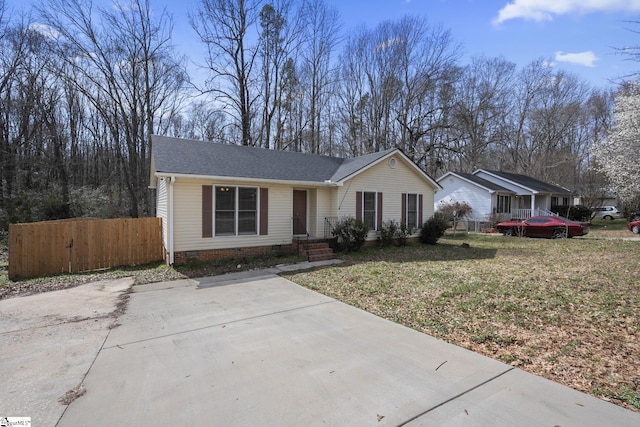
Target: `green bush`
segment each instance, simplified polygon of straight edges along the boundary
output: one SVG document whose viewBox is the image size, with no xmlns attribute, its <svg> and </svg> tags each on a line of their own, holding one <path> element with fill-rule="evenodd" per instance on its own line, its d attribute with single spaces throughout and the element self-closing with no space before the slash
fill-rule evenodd
<svg viewBox="0 0 640 427">
<path fill-rule="evenodd" d="M 332 233 L 337 239 L 338 246 L 340 250 L 349 251 L 357 251 L 364 245 L 368 231 L 368 227 L 364 222 L 353 217 L 345 217 L 339 221 L 334 228 Z"/>
<path fill-rule="evenodd" d="M 437 212 L 425 222 L 421 230 L 420 237 L 421 242 L 427 244 L 436 244 L 439 238 L 443 236 L 446 229 L 449 228 L 449 222 L 445 216 L 441 212 Z"/>
<path fill-rule="evenodd" d="M 382 223 L 380 231 L 380 235 L 377 237 L 382 247 L 390 246 L 394 243 L 394 239 L 395 239 L 398 232 L 398 223 L 393 220 L 389 220 Z"/>
</svg>

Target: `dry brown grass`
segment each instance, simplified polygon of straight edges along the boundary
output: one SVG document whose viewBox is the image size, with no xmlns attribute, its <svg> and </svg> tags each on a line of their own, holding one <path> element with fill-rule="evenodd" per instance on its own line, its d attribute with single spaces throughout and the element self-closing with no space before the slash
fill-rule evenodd
<svg viewBox="0 0 640 427">
<path fill-rule="evenodd" d="M 640 241 L 607 240 L 596 232 L 586 239 L 549 240 L 480 235 L 446 236 L 435 246 L 415 245 L 399 248 L 368 248 L 359 253 L 345 256 L 345 264 L 315 271 L 292 274 L 288 277 L 295 282 L 375 314 L 577 389 L 635 410 L 640 410 L 640 265 L 638 258 Z M 469 248 L 461 246 L 462 241 L 470 244 Z"/>
</svg>

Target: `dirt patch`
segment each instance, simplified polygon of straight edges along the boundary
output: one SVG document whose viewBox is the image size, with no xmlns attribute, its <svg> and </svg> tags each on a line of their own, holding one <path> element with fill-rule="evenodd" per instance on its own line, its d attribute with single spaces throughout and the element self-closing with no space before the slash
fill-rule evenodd
<svg viewBox="0 0 640 427">
<path fill-rule="evenodd" d="M 214 262 L 191 262 L 174 268 L 161 263 L 157 263 L 132 267 L 125 267 L 101 271 L 73 274 L 67 274 L 30 279 L 13 282 L 8 280 L 6 269 L 0 260 L 0 300 L 7 298 L 30 295 L 38 293 L 65 289 L 97 281 L 112 280 L 127 277 L 133 277 L 135 285 L 207 276 L 272 267 L 279 264 L 294 263 L 300 261 L 300 257 L 256 257 L 249 258 L 222 260 Z M 0 242 L 0 251 L 7 249 Z"/>
<path fill-rule="evenodd" d="M 64 405 L 70 405 L 74 401 L 80 397 L 86 394 L 86 389 L 83 384 L 78 384 L 77 386 L 70 390 L 66 392 L 63 396 L 58 399 L 58 402 Z"/>
</svg>

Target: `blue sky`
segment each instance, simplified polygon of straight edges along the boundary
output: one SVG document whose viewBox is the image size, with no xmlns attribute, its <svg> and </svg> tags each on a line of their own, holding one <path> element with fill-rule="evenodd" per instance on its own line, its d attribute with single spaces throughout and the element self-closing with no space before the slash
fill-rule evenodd
<svg viewBox="0 0 640 427">
<path fill-rule="evenodd" d="M 361 23 L 371 27 L 386 19 L 396 19 L 408 14 L 425 16 L 433 24 L 440 24 L 450 29 L 454 38 L 462 44 L 466 60 L 472 56 L 484 55 L 492 57 L 499 56 L 523 66 L 538 58 L 547 59 L 556 67 L 576 74 L 594 85 L 605 86 L 610 84 L 608 80 L 640 70 L 640 63 L 625 60 L 615 49 L 627 46 L 640 46 L 640 34 L 631 33 L 630 28 L 640 32 L 640 24 L 634 25 L 627 21 L 640 21 L 640 0 L 395 0 L 343 1 L 337 0 L 328 0 L 341 14 L 348 28 Z"/>
<path fill-rule="evenodd" d="M 611 80 L 640 70 L 640 63 L 631 61 L 616 53 L 616 49 L 628 46 L 640 46 L 640 35 L 629 30 L 640 32 L 640 25 L 628 21 L 640 21 L 640 0 L 324 0 L 339 12 L 345 32 L 362 25 L 372 28 L 382 21 L 398 19 L 406 15 L 425 16 L 431 24 L 439 24 L 450 30 L 455 40 L 461 44 L 465 55 L 463 61 L 477 55 L 500 56 L 521 67 L 539 58 L 547 59 L 555 67 L 576 74 L 593 85 L 601 87 L 609 86 Z M 187 21 L 187 11 L 197 8 L 200 0 L 150 0 L 153 8 L 167 8 L 175 19 L 174 40 L 179 49 L 197 62 L 203 50 Z M 20 9 L 29 3 L 22 0 L 7 0 L 8 7 Z M 95 3 L 106 4 L 109 0 L 94 0 Z"/>
</svg>

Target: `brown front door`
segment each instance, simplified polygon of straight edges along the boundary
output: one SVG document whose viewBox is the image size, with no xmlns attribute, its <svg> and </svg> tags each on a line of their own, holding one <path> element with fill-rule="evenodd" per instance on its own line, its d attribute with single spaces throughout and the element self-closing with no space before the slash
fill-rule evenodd
<svg viewBox="0 0 640 427">
<path fill-rule="evenodd" d="M 303 235 L 307 233 L 307 226 L 306 222 L 307 214 L 307 192 L 304 190 L 293 190 L 293 235 Z"/>
</svg>

